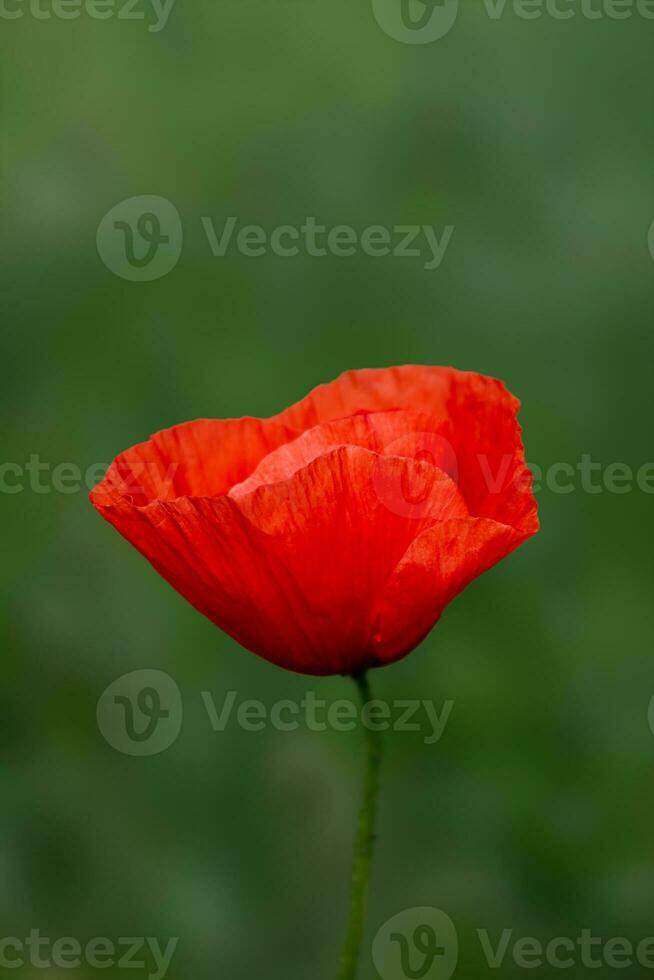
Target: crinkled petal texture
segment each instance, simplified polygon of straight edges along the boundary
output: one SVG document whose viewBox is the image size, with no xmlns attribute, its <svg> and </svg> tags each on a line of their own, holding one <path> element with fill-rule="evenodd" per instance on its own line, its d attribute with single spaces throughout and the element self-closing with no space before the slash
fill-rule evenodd
<svg viewBox="0 0 654 980">
<path fill-rule="evenodd" d="M 416 646 L 436 622 L 446 604 L 474 578 L 499 561 L 539 528 L 517 417 L 519 402 L 495 379 L 447 368 L 407 366 L 348 372 L 272 419 L 200 420 L 170 428 L 120 455 L 90 496 L 95 506 L 187 600 L 244 646 L 279 666 L 309 674 L 351 673 L 398 660 Z"/>
</svg>

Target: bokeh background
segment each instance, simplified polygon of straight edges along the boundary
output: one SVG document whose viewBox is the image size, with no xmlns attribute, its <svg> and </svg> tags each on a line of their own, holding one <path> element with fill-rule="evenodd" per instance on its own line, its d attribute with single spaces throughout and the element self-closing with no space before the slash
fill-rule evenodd
<svg viewBox="0 0 654 980">
<path fill-rule="evenodd" d="M 527 458 L 544 468 L 561 461 L 642 464 L 651 459 L 654 268 L 647 233 L 653 219 L 652 20 L 492 18 L 478 2 L 463 2 L 453 31 L 432 45 L 403 45 L 381 29 L 369 3 L 338 0 L 178 0 L 165 29 L 152 34 L 144 21 L 20 19 L 2 22 L 3 196 L 2 457 L 22 467 L 37 454 L 48 491 L 2 492 L 3 669 L 0 690 L 0 920 L 2 936 L 134 936 L 181 937 L 169 978 L 333 978 L 345 920 L 363 744 L 357 733 L 211 731 L 200 692 L 260 699 L 349 696 L 347 679 L 313 680 L 281 672 L 245 652 L 196 613 L 91 509 L 85 491 L 55 492 L 48 481 L 53 466 L 68 461 L 86 471 L 158 429 L 197 416 L 271 415 L 346 368 L 412 362 L 447 364 L 501 376 L 521 398 Z M 464 592 L 413 656 L 373 677 L 378 696 L 455 702 L 444 736 L 434 747 L 407 733 L 387 737 L 379 841 L 361 978 L 372 980 L 371 943 L 381 925 L 406 907 L 434 906 L 447 911 L 459 932 L 458 978 L 495 976 L 483 959 L 476 929 L 549 939 L 582 933 L 639 940 L 654 933 L 654 740 L 647 714 L 654 687 L 651 529 L 654 497 L 641 491 L 586 493 L 576 480 L 570 494 L 539 490 L 542 533 Z M 322 224 L 455 226 L 443 264 L 432 272 L 412 258 L 211 255 L 199 218 L 209 215 L 219 228 L 229 214 L 269 229 L 314 215 Z M 184 729 L 169 750 L 148 759 L 123 755 L 106 742 L 95 723 L 98 698 L 116 677 L 145 667 L 172 675 L 184 696 Z M 184 248 L 176 268 L 156 282 L 131 282 L 114 275 L 97 256 L 96 231 L 103 216 L 123 199 L 147 193 L 173 201 L 184 224 Z M 523 976 L 508 954 L 500 976 Z M 28 964 L 15 977 L 44 976 Z M 623 976 L 651 975 L 634 965 Z M 66 974 L 97 976 L 85 966 Z M 536 976 L 561 974 L 545 965 Z"/>
</svg>

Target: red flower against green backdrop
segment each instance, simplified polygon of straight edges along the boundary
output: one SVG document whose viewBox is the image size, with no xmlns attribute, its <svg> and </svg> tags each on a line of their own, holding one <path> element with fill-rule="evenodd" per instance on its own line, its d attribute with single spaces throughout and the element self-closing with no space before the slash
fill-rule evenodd
<svg viewBox="0 0 654 980">
<path fill-rule="evenodd" d="M 175 426 L 122 453 L 90 496 L 95 506 L 189 602 L 248 649 L 285 668 L 316 675 L 354 673 L 400 659 L 422 640 L 448 604 L 470 581 L 499 561 L 539 528 L 517 420 L 518 402 L 497 379 L 439 367 L 406 366 L 386 369 L 351 371 L 311 392 L 306 398 L 271 419 L 200 420 Z"/>
<path fill-rule="evenodd" d="M 281 667 L 314 675 L 352 674 L 364 704 L 371 700 L 366 670 L 394 662 L 412 650 L 435 624 L 445 607 L 469 582 L 510 553 L 539 528 L 536 509 L 517 420 L 519 401 L 496 379 L 443 367 L 405 367 L 347 372 L 271 419 L 199 420 L 170 428 L 119 455 L 91 496 L 94 505 L 190 603 L 247 648 Z M 380 734 L 367 730 L 368 757 L 355 853 L 350 919 L 337 980 L 355 980 L 361 947 L 374 838 L 381 752 Z"/>
</svg>

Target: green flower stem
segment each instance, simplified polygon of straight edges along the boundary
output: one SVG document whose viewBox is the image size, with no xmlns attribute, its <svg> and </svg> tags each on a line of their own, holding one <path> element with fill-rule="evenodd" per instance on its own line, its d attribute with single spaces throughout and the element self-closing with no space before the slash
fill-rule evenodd
<svg viewBox="0 0 654 980">
<path fill-rule="evenodd" d="M 366 727 L 367 751 L 367 761 L 362 802 L 355 848 L 350 917 L 337 980 L 355 980 L 364 931 L 368 892 L 375 838 L 375 826 L 382 754 L 381 735 Z M 371 700 L 370 686 L 365 672 L 353 677 L 364 706 Z"/>
</svg>

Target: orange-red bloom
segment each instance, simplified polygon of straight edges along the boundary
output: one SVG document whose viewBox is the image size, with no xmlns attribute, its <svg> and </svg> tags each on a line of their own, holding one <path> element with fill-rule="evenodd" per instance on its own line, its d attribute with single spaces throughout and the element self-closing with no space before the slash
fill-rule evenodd
<svg viewBox="0 0 654 980">
<path fill-rule="evenodd" d="M 517 420 L 518 402 L 497 379 L 440 367 L 406 366 L 348 372 L 271 419 L 199 420 L 172 427 L 119 455 L 91 496 L 94 505 L 190 603 L 247 648 L 279 666 L 310 674 L 350 673 L 398 660 L 416 646 L 435 624 L 447 603 L 477 576 L 503 558 L 539 528 Z"/>
</svg>

